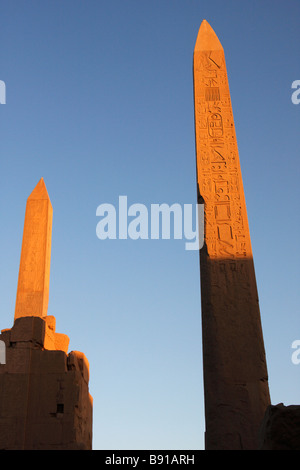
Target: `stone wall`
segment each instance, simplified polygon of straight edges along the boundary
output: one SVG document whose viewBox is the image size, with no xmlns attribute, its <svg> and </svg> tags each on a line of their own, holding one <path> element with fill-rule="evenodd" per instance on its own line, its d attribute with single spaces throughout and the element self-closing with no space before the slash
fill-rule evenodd
<svg viewBox="0 0 300 470">
<path fill-rule="evenodd" d="M 260 441 L 260 450 L 300 450 L 300 406 L 295 405 L 285 406 L 281 403 L 277 405 L 272 405 L 267 408 L 261 428 Z"/>
<path fill-rule="evenodd" d="M 6 350 L 6 364 L 0 364 L 0 450 L 35 450 L 39 449 L 60 450 L 84 449 L 88 450 L 92 448 L 92 398 L 89 393 L 89 364 L 84 354 L 76 351 L 67 353 L 68 337 L 55 333 L 55 317 L 24 317 L 15 320 L 14 326 L 10 329 L 1 331 L 0 340 L 5 342 Z"/>
</svg>

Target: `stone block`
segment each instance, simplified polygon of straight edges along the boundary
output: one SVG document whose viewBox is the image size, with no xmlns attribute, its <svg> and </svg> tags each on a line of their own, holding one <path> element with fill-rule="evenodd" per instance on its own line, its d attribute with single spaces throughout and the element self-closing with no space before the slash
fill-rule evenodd
<svg viewBox="0 0 300 470">
<path fill-rule="evenodd" d="M 276 405 L 271 405 L 267 408 L 261 428 L 260 435 L 260 450 L 300 450 L 300 405 L 295 405 L 285 406 L 281 403 Z"/>
<path fill-rule="evenodd" d="M 36 343 L 41 346 L 45 345 L 44 344 L 45 330 L 45 322 L 42 318 L 36 317 L 20 317 L 15 320 L 13 327 L 11 330 L 10 339 L 11 343 L 22 342 L 30 342 L 34 344 Z"/>
<path fill-rule="evenodd" d="M 6 346 L 9 346 L 10 342 L 11 329 L 3 329 L 2 331 L 1 329 L 0 340 L 5 342 Z"/>
<path fill-rule="evenodd" d="M 26 346 L 31 343 L 29 343 L 19 343 L 18 344 L 19 347 L 8 347 L 6 350 L 6 364 L 4 370 L 6 373 L 10 373 L 19 374 L 29 373 L 30 369 L 31 353 L 31 349 Z M 21 347 L 22 344 L 24 344 L 24 347 Z"/>
<path fill-rule="evenodd" d="M 68 336 L 64 334 L 59 333 L 55 333 L 54 338 L 55 349 L 58 350 L 64 351 L 67 355 L 68 352 L 69 342 L 70 341 Z"/>
<path fill-rule="evenodd" d="M 51 374 L 62 373 L 67 372 L 67 355 L 63 351 L 49 350 L 32 350 L 32 357 L 31 372 L 41 374 Z"/>
<path fill-rule="evenodd" d="M 89 363 L 86 357 L 82 352 L 76 351 L 71 351 L 68 356 L 68 368 L 71 370 L 79 370 L 81 373 L 84 379 L 88 384 L 89 380 Z"/>
</svg>

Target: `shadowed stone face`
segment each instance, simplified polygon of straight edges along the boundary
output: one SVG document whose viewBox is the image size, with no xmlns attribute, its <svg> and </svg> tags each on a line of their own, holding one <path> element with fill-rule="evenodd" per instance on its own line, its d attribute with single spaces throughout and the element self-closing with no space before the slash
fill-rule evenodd
<svg viewBox="0 0 300 470">
<path fill-rule="evenodd" d="M 52 217 L 52 207 L 43 178 L 42 178 L 37 185 L 27 200 L 23 236 L 16 301 L 15 312 L 15 319 L 25 316 L 34 316 L 45 317 L 47 314 L 49 292 L 51 245 Z"/>
<path fill-rule="evenodd" d="M 204 201 L 205 213 L 205 235 L 204 246 L 200 252 L 204 379 L 206 427 L 206 449 L 250 449 L 257 448 L 259 426 L 269 402 L 267 371 L 249 229 L 230 95 L 223 47 L 210 25 L 204 19 L 199 30 L 194 52 L 194 87 L 196 154 L 198 193 L 199 198 Z"/>
</svg>

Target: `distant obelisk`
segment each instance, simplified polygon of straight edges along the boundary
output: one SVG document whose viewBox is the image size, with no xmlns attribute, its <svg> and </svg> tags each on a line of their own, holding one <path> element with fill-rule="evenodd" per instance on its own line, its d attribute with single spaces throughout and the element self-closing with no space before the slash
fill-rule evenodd
<svg viewBox="0 0 300 470">
<path fill-rule="evenodd" d="M 79 351 L 72 351 L 68 353 L 69 339 L 67 335 L 56 332 L 56 317 L 47 314 L 49 291 L 52 223 L 52 206 L 42 177 L 27 200 L 19 272 L 14 322 L 12 327 L 0 331 L 0 344 L 5 346 L 5 360 L 0 363 L 0 450 L 92 450 L 92 440 L 93 400 L 89 392 L 89 364 L 85 355 Z"/>
<path fill-rule="evenodd" d="M 194 52 L 194 91 L 196 154 L 198 193 L 199 200 L 204 201 L 205 213 L 205 238 L 203 247 L 200 251 L 201 295 L 202 315 L 204 384 L 206 429 L 205 436 L 205 446 L 207 450 L 256 449 L 258 445 L 258 434 L 260 425 L 267 407 L 270 403 L 266 362 L 256 282 L 239 157 L 230 97 L 224 53 L 221 43 L 208 22 L 204 19 L 199 30 Z"/>
<path fill-rule="evenodd" d="M 46 317 L 48 306 L 50 274 L 51 245 L 52 225 L 52 218 L 53 212 L 51 203 L 43 178 L 41 178 L 27 200 L 24 226 L 17 292 L 15 310 L 15 319 L 26 316 L 33 316 Z"/>
</svg>

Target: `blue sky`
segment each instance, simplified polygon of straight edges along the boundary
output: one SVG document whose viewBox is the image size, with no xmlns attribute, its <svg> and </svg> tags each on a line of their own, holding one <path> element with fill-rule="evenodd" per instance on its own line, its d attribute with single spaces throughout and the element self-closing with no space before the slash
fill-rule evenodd
<svg viewBox="0 0 300 470">
<path fill-rule="evenodd" d="M 299 140 L 300 106 L 291 103 L 292 81 L 300 79 L 299 0 L 206 1 L 197 0 L 71 0 L 0 0 L 1 24 L 0 79 L 6 83 L 6 104 L 0 106 L 0 197 L 1 329 L 12 327 L 26 199 L 42 176 L 45 181 L 54 209 L 49 314 L 56 316 L 57 331 L 70 336 L 70 349 L 84 351 L 90 363 L 90 391 L 94 399 L 93 448 L 98 449 L 202 449 L 204 428 L 199 263 L 197 252 L 185 250 L 184 240 L 99 240 L 96 235 L 96 208 L 103 203 L 118 205 L 119 195 L 127 195 L 128 204 L 177 203 L 196 204 L 192 59 L 198 30 L 203 19 L 210 23 L 224 46 L 246 198 L 260 302 L 272 403 L 299 404 L 299 366 L 292 363 L 292 342 L 300 337 L 299 298 Z"/>
</svg>

